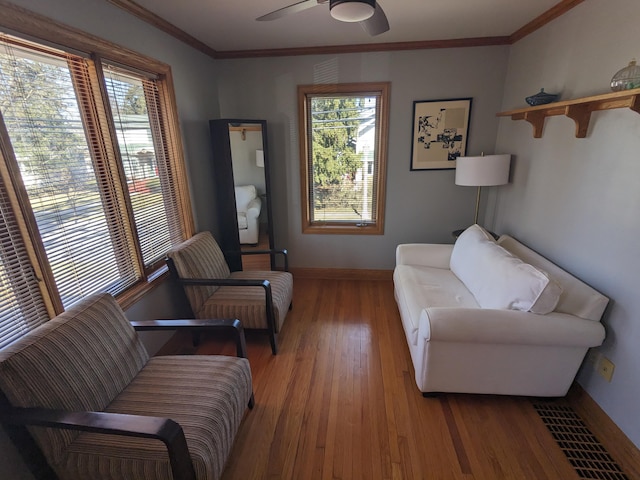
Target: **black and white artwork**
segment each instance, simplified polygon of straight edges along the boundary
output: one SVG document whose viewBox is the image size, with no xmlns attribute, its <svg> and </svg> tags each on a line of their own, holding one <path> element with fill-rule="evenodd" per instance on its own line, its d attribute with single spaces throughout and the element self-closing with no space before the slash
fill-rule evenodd
<svg viewBox="0 0 640 480">
<path fill-rule="evenodd" d="M 453 169 L 456 165 L 456 158 L 465 155 L 472 99 L 468 98 L 447 100 L 432 100 L 414 101 L 413 110 L 413 142 L 412 147 L 411 170 L 442 169 Z"/>
</svg>

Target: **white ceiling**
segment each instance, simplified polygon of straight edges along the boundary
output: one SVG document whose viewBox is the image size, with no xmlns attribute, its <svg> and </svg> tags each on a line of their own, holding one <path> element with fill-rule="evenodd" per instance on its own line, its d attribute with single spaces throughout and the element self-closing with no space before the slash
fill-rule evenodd
<svg viewBox="0 0 640 480">
<path fill-rule="evenodd" d="M 138 4 L 217 51 L 253 50 L 362 44 L 444 40 L 483 37 L 508 36 L 557 4 L 561 0 L 378 0 L 389 20 L 390 30 L 376 37 L 369 36 L 359 25 L 340 22 L 330 16 L 328 3 L 315 6 L 307 10 L 268 22 L 257 22 L 255 18 L 300 0 L 135 0 Z"/>
</svg>

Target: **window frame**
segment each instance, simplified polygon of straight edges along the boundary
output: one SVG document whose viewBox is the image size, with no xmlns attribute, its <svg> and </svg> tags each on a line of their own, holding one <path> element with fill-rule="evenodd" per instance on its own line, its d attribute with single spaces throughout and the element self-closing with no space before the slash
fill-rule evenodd
<svg viewBox="0 0 640 480">
<path fill-rule="evenodd" d="M 164 63 L 66 25 L 12 4 L 2 3 L 0 7 L 0 27 L 4 33 L 46 46 L 84 56 L 99 65 L 103 62 L 119 65 L 128 70 L 137 71 L 156 78 L 160 101 L 163 106 L 162 120 L 165 128 L 166 142 L 171 155 L 170 165 L 174 174 L 173 184 L 180 228 L 185 239 L 191 237 L 195 231 L 178 117 L 171 67 Z M 33 214 L 28 206 L 24 187 L 20 185 L 19 172 L 10 173 L 14 168 L 9 161 L 5 171 L 14 186 L 10 191 L 15 207 L 19 207 L 20 227 L 22 236 L 32 259 L 33 266 L 40 274 L 39 278 L 45 286 L 42 290 L 45 303 L 49 308 L 52 315 L 61 313 L 63 309 L 38 231 Z M 167 278 L 168 272 L 166 266 L 158 264 L 152 269 L 142 269 L 141 279 L 115 296 L 122 307 L 127 308 Z M 129 246 L 136 251 L 137 262 L 143 263 L 137 236 L 134 245 Z M 132 223 L 133 219 L 129 204 L 125 206 Z M 112 132 L 107 142 L 113 142 L 116 133 Z M 99 67 L 96 72 L 99 78 L 103 73 Z M 99 87 L 104 90 L 102 78 Z M 103 91 L 103 104 L 106 97 Z M 2 155 L 4 163 L 7 159 Z"/>
<path fill-rule="evenodd" d="M 386 181 L 389 105 L 390 107 L 390 82 L 368 82 L 360 83 L 298 85 L 298 102 L 300 162 L 300 171 L 302 230 L 302 234 L 337 234 L 380 235 L 384 234 L 384 216 L 386 200 Z M 348 222 L 320 222 L 311 220 L 311 202 L 312 186 L 309 181 L 311 166 L 310 101 L 315 96 L 329 95 L 346 96 L 364 96 L 374 94 L 379 97 L 379 113 L 377 118 L 380 125 L 376 124 L 376 149 L 374 161 L 378 168 L 376 183 L 376 202 L 373 206 L 375 222 L 363 224 L 358 221 Z"/>
</svg>

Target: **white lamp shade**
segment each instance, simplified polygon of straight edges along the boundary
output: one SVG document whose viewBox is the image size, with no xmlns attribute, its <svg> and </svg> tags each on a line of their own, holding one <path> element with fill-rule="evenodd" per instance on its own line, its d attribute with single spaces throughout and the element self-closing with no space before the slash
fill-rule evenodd
<svg viewBox="0 0 640 480">
<path fill-rule="evenodd" d="M 337 20 L 345 22 L 359 22 L 369 18 L 375 13 L 375 1 L 367 0 L 332 0 L 330 3 L 330 10 L 331 16 Z"/>
<path fill-rule="evenodd" d="M 467 157 L 458 157 L 456 161 L 456 167 L 455 184 L 463 186 L 493 186 L 507 184 L 509 181 L 509 175 L 511 155 L 507 154 L 502 154 L 498 155 L 494 155 Z"/>
<path fill-rule="evenodd" d="M 259 167 L 264 168 L 264 151 L 262 150 L 256 150 L 256 166 Z"/>
</svg>

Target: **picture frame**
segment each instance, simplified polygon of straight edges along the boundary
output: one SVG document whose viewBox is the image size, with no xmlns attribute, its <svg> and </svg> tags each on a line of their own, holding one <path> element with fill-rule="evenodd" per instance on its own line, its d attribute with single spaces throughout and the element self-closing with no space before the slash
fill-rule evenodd
<svg viewBox="0 0 640 480">
<path fill-rule="evenodd" d="M 413 102 L 412 147 L 410 170 L 454 169 L 456 165 L 456 159 L 460 156 L 465 156 L 469 131 L 469 125 L 472 103 L 472 98 L 463 98 L 436 100 L 422 100 Z"/>
</svg>

